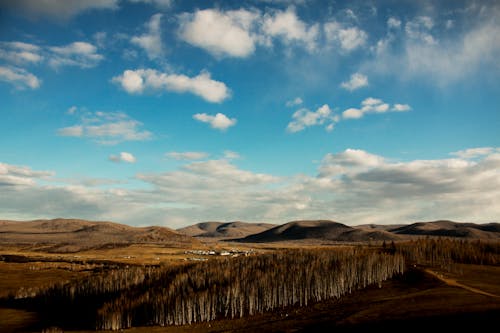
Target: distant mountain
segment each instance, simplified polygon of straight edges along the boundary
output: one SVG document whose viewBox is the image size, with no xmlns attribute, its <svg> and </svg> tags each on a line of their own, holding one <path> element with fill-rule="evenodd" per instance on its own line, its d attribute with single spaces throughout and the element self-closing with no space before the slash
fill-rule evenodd
<svg viewBox="0 0 500 333">
<path fill-rule="evenodd" d="M 194 237 L 203 237 L 226 238 L 240 238 L 259 233 L 274 227 L 276 226 L 275 224 L 261 223 L 251 223 L 238 221 L 236 222 L 204 222 L 178 229 L 177 232 L 186 235 Z"/>
<path fill-rule="evenodd" d="M 457 222 L 443 220 L 439 221 L 425 222 L 419 222 L 394 228 L 388 229 L 392 233 L 400 235 L 440 236 L 483 239 L 491 239 L 500 238 L 500 223 L 494 223 L 481 224 Z"/>
<path fill-rule="evenodd" d="M 350 242 L 393 240 L 399 239 L 401 237 L 382 230 L 368 231 L 351 227 L 340 223 L 327 220 L 314 220 L 312 221 L 294 221 L 281 225 L 260 233 L 248 236 L 239 240 L 243 242 L 254 242 L 258 243 L 284 241 L 303 240 L 343 241 Z"/>
<path fill-rule="evenodd" d="M 192 238 L 178 233 L 171 229 L 157 226 L 143 227 L 136 227 L 110 222 L 100 222 L 75 219 L 54 219 L 52 220 L 17 221 L 0 221 L 0 244 L 27 244 L 43 246 L 47 249 L 54 252 L 70 252 L 107 246 L 116 246 L 141 243 L 159 243 L 174 247 L 189 247 L 200 242 Z"/>
</svg>

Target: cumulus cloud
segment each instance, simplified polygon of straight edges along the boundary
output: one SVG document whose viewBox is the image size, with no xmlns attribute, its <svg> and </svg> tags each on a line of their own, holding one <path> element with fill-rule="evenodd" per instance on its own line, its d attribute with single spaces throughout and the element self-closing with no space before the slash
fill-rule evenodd
<svg viewBox="0 0 500 333">
<path fill-rule="evenodd" d="M 391 108 L 390 104 L 384 102 L 380 99 L 369 97 L 362 101 L 361 108 L 352 108 L 346 109 L 342 114 L 343 119 L 357 119 L 362 118 L 365 114 L 372 113 L 402 112 L 410 111 L 411 107 L 407 104 L 394 104 Z"/>
<path fill-rule="evenodd" d="M 239 159 L 241 158 L 240 154 L 234 151 L 229 150 L 225 150 L 224 153 L 224 159 L 230 160 Z"/>
<path fill-rule="evenodd" d="M 350 76 L 350 77 L 349 81 L 346 81 L 341 83 L 341 87 L 347 90 L 352 91 L 356 90 L 363 87 L 368 86 L 368 77 L 360 73 L 355 73 Z"/>
<path fill-rule="evenodd" d="M 322 125 L 328 123 L 326 127 L 327 130 L 333 130 L 333 125 L 332 125 L 336 118 L 333 116 L 332 111 L 328 105 L 324 104 L 315 111 L 311 111 L 305 108 L 300 109 L 292 115 L 292 120 L 287 126 L 287 131 L 293 133 L 301 131 L 308 127 Z"/>
<path fill-rule="evenodd" d="M 117 163 L 123 162 L 128 163 L 135 163 L 136 161 L 136 159 L 134 155 L 130 153 L 126 152 L 121 152 L 120 154 L 116 155 L 110 155 L 109 158 L 110 161 Z"/>
<path fill-rule="evenodd" d="M 59 19 L 68 19 L 81 13 L 93 10 L 112 10 L 117 9 L 119 0 L 87 0 L 83 1 L 79 0 L 45 0 L 41 1 L 25 0 L 17 0 L 15 1 L 5 1 L 1 2 L 0 7 L 10 9 L 20 14 L 32 17 L 45 17 Z"/>
<path fill-rule="evenodd" d="M 152 133 L 146 130 L 140 130 L 142 123 L 121 112 L 88 112 L 80 116 L 80 123 L 72 126 L 61 128 L 57 131 L 58 135 L 63 136 L 89 138 L 94 139 L 97 143 L 113 145 L 125 141 L 144 141 L 152 138 Z"/>
<path fill-rule="evenodd" d="M 197 120 L 201 122 L 208 123 L 212 128 L 224 131 L 231 127 L 235 125 L 237 121 L 235 118 L 229 118 L 225 115 L 221 113 L 217 113 L 216 115 L 211 115 L 204 113 L 199 113 L 194 115 L 193 114 L 193 119 Z"/>
<path fill-rule="evenodd" d="M 317 40 L 319 36 L 319 24 L 308 25 L 297 16 L 294 7 L 290 7 L 285 11 L 277 11 L 272 14 L 265 14 L 263 18 L 263 31 L 265 35 L 273 37 L 279 37 L 285 44 L 296 43 L 301 43 L 305 45 L 307 49 L 312 50 L 316 49 Z"/>
<path fill-rule="evenodd" d="M 210 53 L 216 56 L 247 57 L 255 51 L 256 36 L 250 31 L 259 15 L 255 12 L 243 9 L 225 12 L 215 9 L 206 9 L 204 10 L 198 10 L 191 14 L 184 14 L 180 16 L 180 23 L 179 34 L 180 38 L 190 44 L 204 49 Z"/>
<path fill-rule="evenodd" d="M 210 154 L 203 152 L 194 152 L 190 151 L 192 152 L 169 152 L 165 154 L 166 157 L 171 158 L 177 160 L 199 160 L 207 158 Z"/>
<path fill-rule="evenodd" d="M 346 27 L 340 23 L 336 21 L 332 21 L 324 24 L 323 28 L 326 38 L 328 42 L 332 42 L 338 44 L 344 52 L 350 52 L 361 47 L 365 45 L 368 37 L 365 31 L 357 27 Z"/>
<path fill-rule="evenodd" d="M 152 16 L 150 20 L 146 25 L 148 30 L 147 32 L 139 36 L 135 36 L 131 38 L 131 43 L 132 43 L 144 49 L 150 59 L 156 59 L 162 56 L 164 51 L 163 43 L 161 37 L 161 22 L 162 14 L 159 13 Z"/>
<path fill-rule="evenodd" d="M 113 77 L 112 81 L 118 84 L 126 91 L 131 94 L 140 94 L 147 90 L 156 91 L 170 91 L 180 93 L 188 92 L 196 95 L 204 99 L 209 102 L 215 103 L 219 103 L 230 97 L 230 89 L 222 82 L 211 79 L 211 74 L 205 71 L 194 77 L 190 77 L 180 74 L 175 74 L 163 73 L 153 69 L 138 69 L 136 70 L 126 70 L 120 75 Z"/>
<path fill-rule="evenodd" d="M 97 52 L 97 48 L 91 43 L 78 41 L 79 42 L 74 42 L 67 45 L 50 47 L 49 49 L 51 53 L 50 57 L 48 61 L 50 66 L 57 68 L 64 66 L 75 66 L 83 68 L 89 68 L 97 66 L 105 57 Z"/>
<path fill-rule="evenodd" d="M 6 217 L 19 219 L 65 216 L 77 216 L 83 218 L 112 220 L 132 224 L 164 224 L 178 227 L 202 220 L 242 220 L 281 223 L 297 219 L 329 218 L 351 225 L 367 223 L 405 223 L 443 219 L 460 221 L 487 222 L 495 221 L 500 213 L 500 157 L 500 148 L 478 147 L 460 151 L 454 158 L 400 161 L 359 149 L 352 149 L 326 154 L 319 165 L 317 174 L 280 177 L 270 174 L 245 170 L 225 159 L 190 162 L 175 169 L 157 173 L 138 173 L 135 180 L 150 186 L 122 187 L 116 182 L 106 182 L 106 188 L 71 184 L 47 185 L 55 173 L 34 170 L 28 167 L 0 163 L 0 209 Z"/>
<path fill-rule="evenodd" d="M 33 74 L 21 68 L 10 66 L 0 66 L 0 81 L 3 81 L 13 85 L 15 88 L 23 90 L 28 88 L 35 89 L 39 88 L 41 84 L 41 80 Z"/>
<path fill-rule="evenodd" d="M 411 39 L 418 40 L 430 45 L 437 44 L 437 42 L 433 36 L 430 32 L 434 25 L 432 18 L 425 16 L 419 16 L 412 20 L 407 22 L 405 26 L 405 31 L 407 36 Z"/>
<path fill-rule="evenodd" d="M 273 40 L 279 40 L 286 46 L 300 46 L 312 51 L 316 49 L 319 36 L 319 24 L 308 24 L 299 18 L 296 13 L 295 8 L 291 6 L 284 10 L 274 10 L 263 13 L 257 9 L 250 10 L 244 9 L 223 11 L 218 9 L 210 9 L 198 10 L 193 13 L 185 13 L 179 16 L 180 26 L 178 33 L 180 38 L 190 44 L 203 49 L 217 57 L 235 57 L 244 58 L 253 54 L 258 45 L 269 47 L 273 45 Z"/>
</svg>

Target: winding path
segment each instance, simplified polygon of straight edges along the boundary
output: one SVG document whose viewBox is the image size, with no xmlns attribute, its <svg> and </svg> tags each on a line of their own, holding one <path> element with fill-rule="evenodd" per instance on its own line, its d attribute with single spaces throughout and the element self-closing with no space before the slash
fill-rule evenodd
<svg viewBox="0 0 500 333">
<path fill-rule="evenodd" d="M 463 284 L 458 282 L 455 280 L 448 278 L 445 277 L 441 274 L 427 268 L 423 270 L 428 273 L 450 286 L 452 286 L 462 288 L 471 292 L 472 292 L 483 295 L 498 298 L 500 298 L 500 296 L 495 294 L 489 293 L 480 289 L 474 288 Z"/>
</svg>

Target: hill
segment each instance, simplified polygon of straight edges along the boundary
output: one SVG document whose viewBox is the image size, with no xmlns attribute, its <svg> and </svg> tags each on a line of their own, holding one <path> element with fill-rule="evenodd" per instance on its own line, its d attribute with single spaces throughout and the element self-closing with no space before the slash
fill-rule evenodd
<svg viewBox="0 0 500 333">
<path fill-rule="evenodd" d="M 400 238 L 400 236 L 381 230 L 368 231 L 351 227 L 340 223 L 327 220 L 314 220 L 312 221 L 293 221 L 256 234 L 239 239 L 242 242 L 254 242 L 258 243 L 283 241 L 302 240 L 337 241 L 352 242 L 395 240 Z"/>
<path fill-rule="evenodd" d="M 424 222 L 420 222 L 388 229 L 387 230 L 395 234 L 402 235 L 436 236 L 454 237 L 480 239 L 493 239 L 500 238 L 500 224 L 498 223 L 477 224 L 473 223 L 456 222 L 445 220 L 438 220 L 440 221 Z"/>
<path fill-rule="evenodd" d="M 237 221 L 235 222 L 230 222 L 226 223 L 220 222 L 204 222 L 178 229 L 176 230 L 182 234 L 194 237 L 203 237 L 226 238 L 242 238 L 254 234 L 260 233 L 276 226 L 275 224 L 261 223 L 250 223 Z"/>
<path fill-rule="evenodd" d="M 121 246 L 129 244 L 148 243 L 159 243 L 174 247 L 180 246 L 184 247 L 199 243 L 195 239 L 178 233 L 171 229 L 157 226 L 143 227 L 134 227 L 112 222 L 90 221 L 75 219 L 55 219 L 51 220 L 15 221 L 0 221 L 0 244 L 27 244 L 39 246 L 51 252 L 73 252 L 107 246 Z"/>
</svg>

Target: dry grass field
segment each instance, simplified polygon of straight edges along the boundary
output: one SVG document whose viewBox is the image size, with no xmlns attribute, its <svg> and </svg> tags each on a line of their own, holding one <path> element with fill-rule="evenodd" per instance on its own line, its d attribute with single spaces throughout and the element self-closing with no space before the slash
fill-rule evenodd
<svg viewBox="0 0 500 333">
<path fill-rule="evenodd" d="M 50 304 L 58 304 L 49 298 L 42 302 L 33 300 L 52 286 L 74 285 L 134 268 L 141 270 L 153 269 L 169 272 L 181 272 L 179 283 L 192 283 L 181 274 L 199 274 L 195 267 L 216 267 L 214 260 L 238 260 L 245 256 L 263 256 L 275 253 L 320 253 L 329 251 L 349 253 L 353 250 L 393 255 L 396 251 L 407 258 L 405 273 L 366 288 L 354 289 L 341 296 L 319 301 L 311 301 L 305 306 L 282 306 L 252 315 L 227 319 L 217 315 L 216 320 L 173 326 L 147 326 L 127 328 L 120 331 L 142 333 L 151 332 L 321 332 L 334 330 L 338 332 L 363 332 L 374 329 L 397 332 L 410 328 L 424 330 L 430 327 L 447 331 L 469 329 L 478 330 L 497 324 L 500 317 L 500 249 L 497 239 L 489 237 L 486 241 L 470 240 L 454 240 L 447 238 L 419 238 L 415 241 L 384 242 L 372 240 L 363 242 L 336 241 L 315 236 L 310 239 L 281 239 L 277 241 L 248 243 L 221 237 L 200 237 L 192 239 L 180 236 L 174 231 L 158 229 L 134 229 L 112 225 L 110 230 L 124 230 L 126 237 L 123 243 L 116 233 L 112 243 L 106 243 L 105 238 L 95 239 L 89 247 L 72 234 L 83 228 L 92 232 L 102 230 L 86 222 L 77 221 L 77 225 L 58 220 L 55 227 L 71 229 L 58 230 L 72 235 L 70 247 L 52 242 L 15 242 L 13 237 L 34 237 L 33 230 L 24 230 L 25 234 L 13 236 L 12 225 L 4 224 L 3 239 L 8 241 L 0 242 L 0 332 L 62 332 L 45 314 L 57 319 L 58 314 L 51 313 Z M 106 302 L 120 296 L 126 301 L 137 292 L 137 297 L 147 295 L 147 288 L 159 288 L 157 282 L 146 281 L 132 284 L 130 293 L 121 288 L 101 299 L 97 294 L 98 302 Z M 62 320 L 64 331 L 94 333 L 95 329 L 84 328 Z M 38 222 L 28 227 L 43 229 L 41 234 L 49 232 L 49 241 L 53 235 L 53 226 Z M 179 241 L 158 241 L 157 235 L 164 237 L 171 235 Z M 96 305 L 83 314 L 91 317 Z M 261 267 L 263 276 L 272 268 Z M 39 308 L 45 301 L 49 308 Z M 111 224 L 103 224 L 106 229 Z M 75 305 L 79 309 L 77 297 Z M 317 232 L 311 229 L 307 233 Z"/>
</svg>

